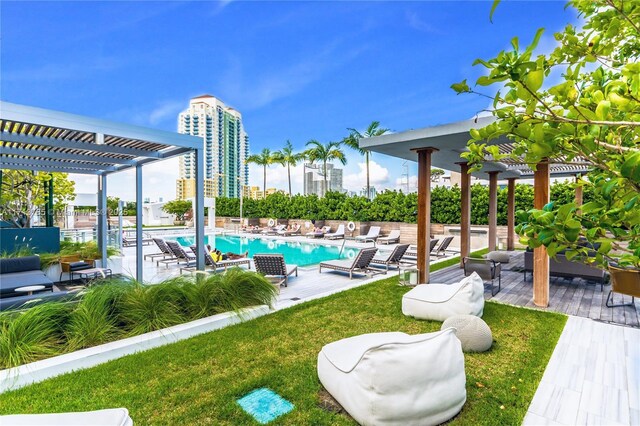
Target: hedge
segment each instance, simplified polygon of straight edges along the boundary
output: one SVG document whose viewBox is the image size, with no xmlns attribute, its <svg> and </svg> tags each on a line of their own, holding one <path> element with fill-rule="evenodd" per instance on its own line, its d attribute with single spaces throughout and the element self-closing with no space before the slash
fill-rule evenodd
<svg viewBox="0 0 640 426">
<path fill-rule="evenodd" d="M 247 218 L 262 218 L 328 220 L 379 221 L 416 223 L 417 205 L 417 194 L 386 190 L 370 201 L 361 196 L 348 196 L 344 193 L 330 192 L 323 198 L 312 195 L 295 195 L 291 197 L 282 193 L 275 193 L 262 200 L 243 199 L 243 216 Z M 432 189 L 432 206 L 431 219 L 433 223 L 448 224 L 460 224 L 460 188 L 456 186 L 450 188 L 439 186 Z M 471 222 L 475 225 L 488 225 L 489 197 L 489 187 L 475 183 L 471 188 Z M 551 199 L 561 203 L 570 202 L 574 197 L 574 184 L 570 182 L 556 182 L 551 187 Z M 533 208 L 533 186 L 519 183 L 516 187 L 516 210 L 527 210 Z M 218 216 L 239 217 L 239 198 L 221 198 L 216 200 L 216 212 Z M 507 225 L 507 187 L 498 189 L 498 225 Z M 587 190 L 584 195 L 584 202 L 590 201 L 593 195 Z"/>
</svg>

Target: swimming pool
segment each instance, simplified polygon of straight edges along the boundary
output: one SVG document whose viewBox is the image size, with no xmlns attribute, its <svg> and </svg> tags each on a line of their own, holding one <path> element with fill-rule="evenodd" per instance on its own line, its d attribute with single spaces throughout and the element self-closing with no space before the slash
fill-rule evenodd
<svg viewBox="0 0 640 426">
<path fill-rule="evenodd" d="M 239 253 L 249 252 L 249 257 L 253 257 L 254 254 L 271 253 L 283 253 L 286 263 L 293 264 L 300 266 L 307 266 L 317 264 L 324 261 L 339 259 L 349 259 L 354 257 L 358 253 L 359 249 L 345 247 L 340 254 L 340 247 L 323 245 L 312 243 L 261 238 L 250 238 L 237 236 L 223 235 L 205 235 L 205 243 L 210 244 L 212 248 L 216 248 L 224 253 L 228 252 Z M 183 246 L 189 246 L 195 243 L 195 237 L 191 236 L 180 236 L 178 237 L 169 237 L 166 239 L 173 239 Z"/>
</svg>

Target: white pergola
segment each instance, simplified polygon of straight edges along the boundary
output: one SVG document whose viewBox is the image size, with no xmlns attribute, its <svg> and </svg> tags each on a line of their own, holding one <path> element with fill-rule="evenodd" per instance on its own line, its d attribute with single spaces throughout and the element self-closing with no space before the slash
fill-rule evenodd
<svg viewBox="0 0 640 426">
<path fill-rule="evenodd" d="M 374 137 L 360 139 L 360 147 L 365 149 L 399 158 L 418 162 L 418 211 L 417 220 L 418 266 L 422 283 L 429 283 L 429 251 L 431 200 L 431 166 L 449 170 L 461 170 L 461 260 L 470 254 L 470 228 L 471 202 L 469 166 L 460 155 L 468 150 L 467 143 L 471 139 L 470 129 L 481 128 L 496 120 L 492 115 L 463 121 Z M 515 209 L 515 179 L 534 179 L 534 208 L 541 208 L 549 202 L 549 189 L 550 176 L 558 177 L 579 175 L 588 172 L 592 166 L 587 159 L 575 158 L 568 164 L 564 158 L 550 158 L 545 162 L 537 164 L 535 172 L 529 165 L 518 159 L 509 158 L 500 160 L 487 156 L 480 169 L 471 174 L 479 178 L 489 179 L 489 250 L 495 250 L 497 237 L 497 201 L 498 177 L 508 180 L 508 235 L 507 246 L 511 251 L 514 247 Z M 544 247 L 534 249 L 534 271 L 533 275 L 534 301 L 538 306 L 547 306 L 549 294 L 549 258 Z M 487 142 L 488 145 L 497 145 L 501 154 L 511 153 L 514 147 L 513 142 L 504 136 Z M 577 191 L 576 198 L 581 204 L 582 194 Z"/>
<path fill-rule="evenodd" d="M 6 169 L 73 173 L 94 175 L 98 176 L 98 214 L 97 241 L 104 261 L 107 257 L 107 176 L 134 167 L 136 171 L 136 280 L 143 281 L 142 225 L 142 189 L 143 165 L 191 152 L 195 152 L 196 192 L 194 209 L 196 225 L 197 269 L 204 270 L 204 164 L 202 140 L 197 137 L 61 112 L 0 101 L 0 169 Z"/>
</svg>

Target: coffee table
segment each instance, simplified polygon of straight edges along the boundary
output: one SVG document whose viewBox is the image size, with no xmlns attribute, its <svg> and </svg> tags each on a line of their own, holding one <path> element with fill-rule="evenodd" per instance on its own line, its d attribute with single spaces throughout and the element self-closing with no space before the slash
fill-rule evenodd
<svg viewBox="0 0 640 426">
<path fill-rule="evenodd" d="M 27 294 L 32 296 L 33 292 L 42 290 L 46 289 L 44 285 L 33 285 L 31 286 L 26 286 L 17 288 L 13 291 L 20 293 L 27 293 Z"/>
<path fill-rule="evenodd" d="M 72 282 L 76 274 L 84 282 L 91 279 L 101 278 L 112 277 L 112 270 L 108 268 L 88 268 L 90 269 L 85 269 L 74 271 L 70 271 L 70 278 Z"/>
</svg>

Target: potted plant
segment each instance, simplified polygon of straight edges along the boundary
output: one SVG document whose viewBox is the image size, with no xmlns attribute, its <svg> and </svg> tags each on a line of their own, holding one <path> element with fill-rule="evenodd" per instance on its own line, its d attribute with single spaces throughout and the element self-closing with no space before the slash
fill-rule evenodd
<svg viewBox="0 0 640 426">
<path fill-rule="evenodd" d="M 181 200 L 177 199 L 172 201 L 167 202 L 161 209 L 165 212 L 171 214 L 175 216 L 174 225 L 182 226 L 185 225 L 185 217 L 187 213 L 191 210 L 192 206 L 192 202 L 189 200 Z"/>
</svg>

